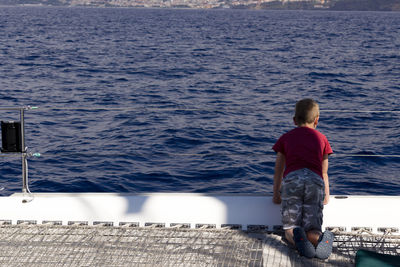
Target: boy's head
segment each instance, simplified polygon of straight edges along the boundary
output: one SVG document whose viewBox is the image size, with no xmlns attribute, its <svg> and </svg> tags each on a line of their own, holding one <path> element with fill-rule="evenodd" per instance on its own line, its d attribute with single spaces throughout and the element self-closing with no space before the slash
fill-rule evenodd
<svg viewBox="0 0 400 267">
<path fill-rule="evenodd" d="M 295 124 L 299 126 L 301 125 L 314 123 L 317 121 L 315 120 L 319 118 L 319 107 L 317 103 L 317 102 L 312 99 L 302 99 L 296 103 L 294 120 Z"/>
</svg>

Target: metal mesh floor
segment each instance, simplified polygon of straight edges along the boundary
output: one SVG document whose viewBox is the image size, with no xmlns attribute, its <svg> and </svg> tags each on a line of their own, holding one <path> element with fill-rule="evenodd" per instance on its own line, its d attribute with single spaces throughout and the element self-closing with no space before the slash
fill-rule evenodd
<svg viewBox="0 0 400 267">
<path fill-rule="evenodd" d="M 336 235 L 334 251 L 330 258 L 324 261 L 316 259 L 310 260 L 299 256 L 297 252 L 286 245 L 281 239 L 280 235 L 261 232 L 248 232 L 233 230 L 165 228 L 156 228 L 87 226 L 3 225 L 0 229 L 0 266 L 150 266 L 317 266 L 354 266 L 354 254 L 360 248 L 368 248 L 377 251 L 381 250 L 390 254 L 399 255 L 400 251 L 399 237 L 383 241 L 388 245 L 381 247 L 382 241 L 370 236 L 367 238 L 342 235 Z"/>
<path fill-rule="evenodd" d="M 168 229 L 149 228 L 78 226 L 46 226 L 34 225 L 20 226 L 11 225 L 0 227 L 0 266 L 56 266 L 260 266 L 262 262 L 262 241 L 250 237 L 242 233 L 235 231 Z"/>
</svg>

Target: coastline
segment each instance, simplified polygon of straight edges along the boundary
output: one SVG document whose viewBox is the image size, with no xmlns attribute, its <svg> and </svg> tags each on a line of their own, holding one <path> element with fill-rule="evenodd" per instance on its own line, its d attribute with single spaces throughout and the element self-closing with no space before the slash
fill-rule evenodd
<svg viewBox="0 0 400 267">
<path fill-rule="evenodd" d="M 23 0 L 12 1 L 8 0 L 0 0 L 0 7 L 79 7 L 102 8 L 144 8 L 167 9 L 230 9 L 234 10 L 238 9 L 253 10 L 307 10 L 346 11 L 400 11 L 400 0 L 384 0 L 379 2 L 371 0 L 362 1 L 358 0 L 342 0 L 320 1 L 313 0 L 295 1 L 268 1 L 266 2 L 262 0 L 256 1 L 207 1 L 207 3 L 201 3 L 194 0 L 183 3 L 170 1 L 166 2 L 164 1 L 148 3 L 138 0 L 129 1 L 117 0 L 112 1 L 104 0 L 99 1 L 91 0 L 41 0 L 37 1 Z"/>
</svg>

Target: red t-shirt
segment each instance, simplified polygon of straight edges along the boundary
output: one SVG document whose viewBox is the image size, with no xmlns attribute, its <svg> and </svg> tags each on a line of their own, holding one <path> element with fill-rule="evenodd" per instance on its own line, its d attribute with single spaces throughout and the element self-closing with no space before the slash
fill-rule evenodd
<svg viewBox="0 0 400 267">
<path fill-rule="evenodd" d="M 274 152 L 280 152 L 285 155 L 286 161 L 285 171 L 283 177 L 284 177 L 291 172 L 300 169 L 307 168 L 316 173 L 322 177 L 322 166 L 323 156 L 327 154 L 332 154 L 333 152 L 327 139 L 323 134 L 316 130 L 308 127 L 297 127 L 286 133 L 281 136 L 273 147 Z"/>
</svg>

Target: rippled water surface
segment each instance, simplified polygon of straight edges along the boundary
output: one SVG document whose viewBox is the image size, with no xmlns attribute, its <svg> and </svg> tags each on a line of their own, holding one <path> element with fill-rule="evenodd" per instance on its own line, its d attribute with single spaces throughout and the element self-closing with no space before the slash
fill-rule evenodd
<svg viewBox="0 0 400 267">
<path fill-rule="evenodd" d="M 328 137 L 335 153 L 331 158 L 329 171 L 332 194 L 376 194 L 399 195 L 400 191 L 400 136 L 400 13 L 219 10 L 198 10 L 1 7 L 0 15 L 0 107 L 10 107 L 30 105 L 40 107 L 26 112 L 26 142 L 31 152 L 40 152 L 43 156 L 29 159 L 30 190 L 34 192 L 191 192 L 224 193 L 272 193 L 272 179 L 275 156 L 270 149 L 279 136 L 293 127 L 292 119 L 294 103 L 302 97 L 313 97 L 320 103 L 321 115 L 318 129 Z M 19 158 L 0 158 L 0 177 L 4 195 L 21 191 L 21 163 Z M 19 120 L 18 112 L 2 112 L 1 120 Z"/>
</svg>

